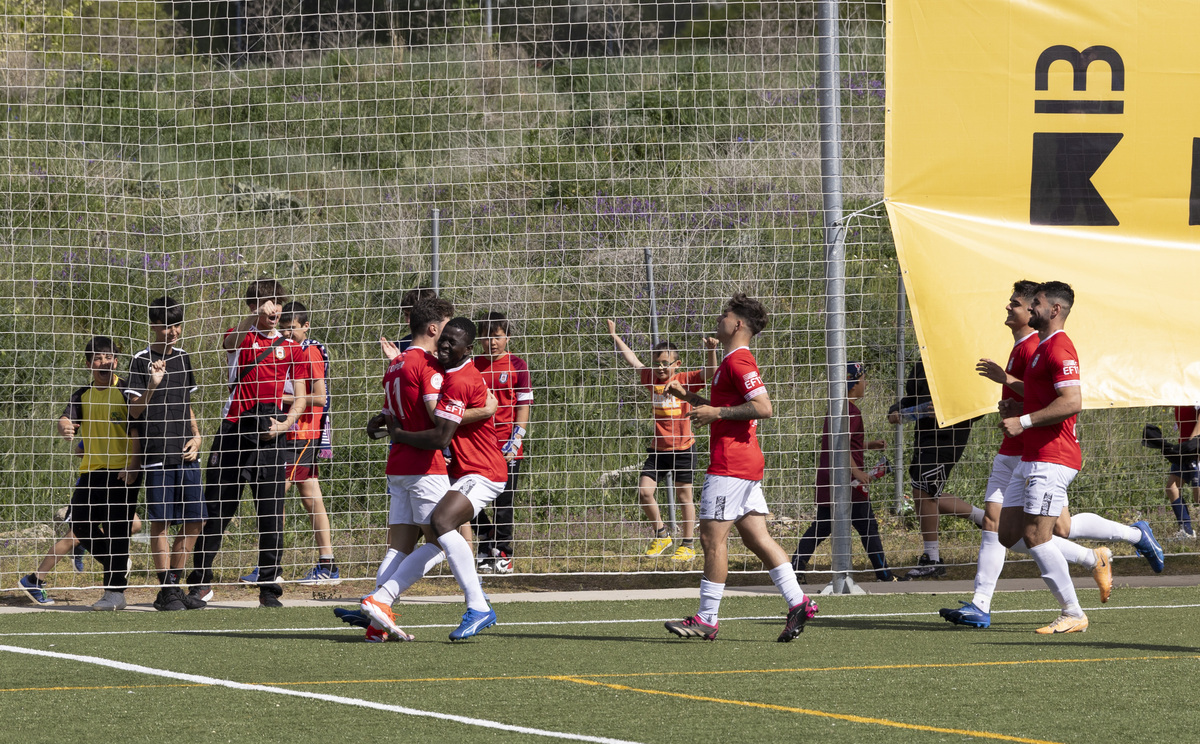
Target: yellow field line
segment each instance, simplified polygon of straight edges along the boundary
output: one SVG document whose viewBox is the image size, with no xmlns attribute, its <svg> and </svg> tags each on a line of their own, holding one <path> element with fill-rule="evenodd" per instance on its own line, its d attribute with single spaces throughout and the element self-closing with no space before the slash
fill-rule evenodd
<svg viewBox="0 0 1200 744">
<path fill-rule="evenodd" d="M 371 684 L 505 681 L 606 679 L 612 678 L 712 676 L 717 675 L 857 671 L 903 670 L 1023 665 L 1092 663 L 1105 662 L 1171 660 L 1200 660 L 1200 655 L 1177 656 L 1146 656 L 1032 660 L 923 664 L 874 665 L 855 666 L 701 671 L 677 671 L 565 675 L 534 675 L 510 676 L 396 678 L 250 683 L 280 686 L 311 686 L 348 684 Z M 208 686 L 201 684 L 162 684 L 154 685 L 68 686 L 48 687 L 0 688 L 0 692 L 102 690 L 107 689 L 134 689 Z"/>
<path fill-rule="evenodd" d="M 628 691 L 702 702 L 709 702 L 768 710 L 801 714 L 811 716 L 918 731 L 941 733 L 1031 744 L 1061 744 L 1053 741 L 1021 737 L 976 730 L 948 728 L 906 723 L 884 719 L 836 713 L 756 702 L 709 697 L 666 691 L 638 688 L 586 679 L 559 676 L 558 680 L 591 686 L 602 687 L 620 691 Z"/>
</svg>

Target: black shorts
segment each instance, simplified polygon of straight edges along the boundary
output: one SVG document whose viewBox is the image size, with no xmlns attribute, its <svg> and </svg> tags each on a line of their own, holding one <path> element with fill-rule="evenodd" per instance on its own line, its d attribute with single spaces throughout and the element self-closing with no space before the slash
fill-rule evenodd
<svg viewBox="0 0 1200 744">
<path fill-rule="evenodd" d="M 319 445 L 319 439 L 309 440 L 291 440 L 288 444 L 293 446 L 294 450 L 286 469 L 287 480 L 293 482 L 302 482 L 307 480 L 319 478 L 319 467 L 316 463 L 316 456 Z"/>
<path fill-rule="evenodd" d="M 912 488 L 923 491 L 931 496 L 939 496 L 953 469 L 961 457 L 965 447 L 951 445 L 949 446 L 927 446 L 919 447 L 914 451 L 909 470 Z"/>
<path fill-rule="evenodd" d="M 694 472 L 695 460 L 694 447 L 686 450 L 670 451 L 649 450 L 640 476 L 652 478 L 658 483 L 663 483 L 669 473 L 674 473 L 674 480 L 676 484 L 692 484 L 694 480 Z"/>
</svg>

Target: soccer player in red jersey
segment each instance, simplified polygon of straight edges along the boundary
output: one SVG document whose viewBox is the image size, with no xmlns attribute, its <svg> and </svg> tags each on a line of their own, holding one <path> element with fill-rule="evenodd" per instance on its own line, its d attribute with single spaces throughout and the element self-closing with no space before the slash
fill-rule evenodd
<svg viewBox="0 0 1200 744">
<path fill-rule="evenodd" d="M 450 633 L 450 640 L 461 640 L 472 636 L 496 622 L 496 616 L 484 596 L 469 543 L 458 530 L 505 489 L 508 467 L 488 420 L 465 421 L 466 411 L 486 407 L 489 390 L 481 374 L 470 362 L 470 351 L 475 339 L 476 327 L 469 319 L 460 317 L 450 321 L 444 328 L 438 342 L 438 360 L 447 371 L 432 427 L 423 431 L 394 428 L 390 431 L 394 441 L 438 454 L 447 445 L 453 453 L 450 475 L 454 480 L 433 510 L 427 523 L 422 523 L 427 542 L 411 554 L 392 577 L 372 595 L 373 605 L 391 605 L 395 598 L 423 576 L 439 553 L 444 552 L 454 575 L 465 595 L 467 609 L 458 628 Z"/>
<path fill-rule="evenodd" d="M 510 340 L 510 322 L 503 313 L 492 311 L 477 323 L 477 338 L 481 339 L 482 354 L 473 358 L 473 363 L 498 401 L 499 406 L 494 417 L 495 435 L 509 467 L 505 490 L 494 502 L 492 520 L 482 510 L 471 523 L 476 533 L 479 566 L 481 570 L 509 574 L 513 569 L 513 530 L 514 524 L 513 501 L 524 456 L 523 439 L 527 434 L 533 397 L 529 370 L 524 360 L 508 352 L 507 347 Z"/>
<path fill-rule="evenodd" d="M 202 600 L 211 598 L 212 562 L 239 504 L 243 485 L 250 485 L 258 518 L 259 540 L 259 599 L 262 606 L 279 608 L 282 587 L 278 582 L 282 546 L 283 502 L 286 486 L 285 470 L 291 449 L 283 446 L 285 435 L 304 411 L 308 399 L 304 382 L 312 376 L 299 356 L 299 346 L 276 330 L 283 307 L 271 297 L 257 302 L 257 317 L 243 320 L 236 330 L 241 333 L 230 380 L 232 389 L 229 405 L 210 455 L 205 494 L 209 518 L 195 546 L 194 571 L 189 575 L 190 595 Z M 286 412 L 282 411 L 284 384 L 290 376 L 294 381 L 295 398 Z M 253 283 L 249 292 L 254 293 L 259 282 Z"/>
<path fill-rule="evenodd" d="M 710 463 L 704 482 L 699 513 L 701 540 L 704 552 L 704 570 L 701 582 L 699 613 L 683 620 L 664 623 L 668 631 L 680 637 L 715 640 L 718 630 L 718 611 L 728 571 L 727 542 L 731 530 L 735 525 L 743 542 L 768 568 L 771 579 L 783 595 L 789 608 L 785 627 L 777 641 L 789 642 L 802 632 L 805 622 L 817 614 L 817 605 L 802 591 L 785 551 L 770 537 L 766 523 L 767 507 L 761 486 L 765 463 L 756 435 L 757 421 L 773 416 L 772 406 L 748 343 L 767 325 L 767 311 L 758 301 L 738 292 L 725 306 L 717 322 L 716 336 L 726 353 L 712 381 L 711 401 L 687 391 L 675 380 L 667 390 L 694 405 L 689 417 L 697 424 L 710 426 Z"/>
<path fill-rule="evenodd" d="M 985 495 L 985 503 L 974 595 L 970 602 L 962 602 L 962 607 L 941 609 L 940 616 L 955 624 L 981 628 L 990 627 L 990 605 L 1006 556 L 1005 546 L 1001 543 L 998 530 L 1002 520 L 1019 525 L 1022 521 L 1023 502 L 1006 505 L 1004 495 L 1020 464 L 1024 450 L 1023 437 L 1018 435 L 1005 438 L 994 460 Z M 1002 400 L 1021 403 L 1027 367 L 1040 342 L 1039 334 L 1030 325 L 1030 306 L 1040 286 L 1035 282 L 1024 280 L 1015 283 L 1006 310 L 1005 324 L 1011 330 L 1014 341 L 1006 366 L 1002 367 L 991 359 L 980 359 L 975 370 L 982 376 L 1002 385 Z M 1067 561 L 1090 569 L 1100 589 L 1102 603 L 1107 600 L 1112 587 L 1111 552 L 1108 548 L 1087 549 L 1064 538 L 1070 534 L 1071 517 L 1065 507 L 1055 524 L 1053 541 Z M 1009 548 L 1019 552 L 1029 552 L 1023 540 L 1019 540 Z"/>
<path fill-rule="evenodd" d="M 1054 527 L 1067 502 L 1067 488 L 1082 465 L 1082 454 L 1075 430 L 1077 416 L 1082 407 L 1081 381 L 1078 354 L 1063 329 L 1075 299 L 1072 287 L 1062 282 L 1052 281 L 1040 284 L 1030 307 L 1029 325 L 1037 331 L 1040 341 L 1027 367 L 1022 389 L 1021 416 L 1012 401 L 1001 402 L 1001 429 L 1008 437 L 1023 436 L 1023 458 L 1005 493 L 1005 506 L 1023 502 L 1023 522 L 1001 519 L 1000 538 L 1004 545 L 1013 545 L 1022 536 L 1049 587 L 1063 609 L 1056 621 L 1036 631 L 1040 634 L 1082 632 L 1088 628 L 1088 620 L 1080 608 L 1063 553 L 1052 540 Z M 1072 517 L 1070 536 L 1098 539 L 1123 539 L 1133 544 L 1157 572 L 1162 570 L 1162 552 L 1147 523 L 1140 521 L 1128 527 L 1091 514 Z"/>
<path fill-rule="evenodd" d="M 1168 458 L 1170 463 L 1166 485 L 1166 496 L 1176 518 L 1179 529 L 1177 539 L 1193 540 L 1196 536 L 1183 490 L 1185 486 L 1190 487 L 1193 503 L 1200 504 L 1200 463 L 1195 454 L 1189 455 L 1182 452 Z M 1197 424 L 1200 405 L 1186 405 L 1174 407 L 1174 415 L 1179 447 L 1187 447 L 1192 453 L 1197 442 L 1191 441 L 1200 437 L 1200 428 Z"/>
</svg>

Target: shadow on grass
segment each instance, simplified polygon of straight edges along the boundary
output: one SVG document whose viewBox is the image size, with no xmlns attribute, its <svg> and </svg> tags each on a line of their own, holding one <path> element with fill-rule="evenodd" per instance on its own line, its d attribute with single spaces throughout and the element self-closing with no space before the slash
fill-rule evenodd
<svg viewBox="0 0 1200 744">
<path fill-rule="evenodd" d="M 1196 647 L 1152 644 L 1131 642 L 1099 641 L 1088 641 L 1076 634 L 1070 641 L 1072 648 L 1089 647 L 1100 650 L 1119 651 L 1138 651 L 1157 654 L 1182 654 L 1193 655 L 1200 654 L 1200 648 Z M 1047 639 L 1037 640 L 1031 639 L 1027 641 L 1012 641 L 998 642 L 990 645 L 1005 646 L 1034 646 L 1045 648 Z"/>
</svg>

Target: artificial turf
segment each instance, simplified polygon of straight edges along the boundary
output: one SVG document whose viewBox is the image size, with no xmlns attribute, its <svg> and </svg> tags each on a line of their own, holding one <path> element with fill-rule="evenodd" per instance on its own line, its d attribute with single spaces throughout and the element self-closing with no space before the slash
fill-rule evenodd
<svg viewBox="0 0 1200 744">
<path fill-rule="evenodd" d="M 457 607 L 437 605 L 402 606 L 400 623 L 417 635 L 416 643 L 366 644 L 358 631 L 343 629 L 327 609 L 217 610 L 183 613 L 39 613 L 3 616 L 0 644 L 96 657 L 222 679 L 340 696 L 539 729 L 644 742 L 803 740 L 829 742 L 903 742 L 1025 740 L 1060 742 L 1188 742 L 1200 725 L 1194 681 L 1200 661 L 1196 592 L 1191 589 L 1119 590 L 1104 610 L 1092 610 L 1088 633 L 1045 638 L 1032 632 L 1057 614 L 1047 593 L 999 594 L 993 610 L 1038 609 L 1030 613 L 996 613 L 987 631 L 953 627 L 936 616 L 938 607 L 956 605 L 957 595 L 906 595 L 820 598 L 822 612 L 794 643 L 778 644 L 783 608 L 779 598 L 730 597 L 723 602 L 720 638 L 714 643 L 678 640 L 663 630 L 661 620 L 693 613 L 695 600 L 497 604 L 501 624 L 464 643 L 450 643 L 445 636 L 457 620 Z M 337 703 L 190 683 L 73 661 L 32 657 L 0 650 L 0 698 L 9 740 L 334 742 L 361 739 L 515 741 L 547 738 Z M 1098 605 L 1094 590 L 1080 593 L 1085 607 Z"/>
</svg>

